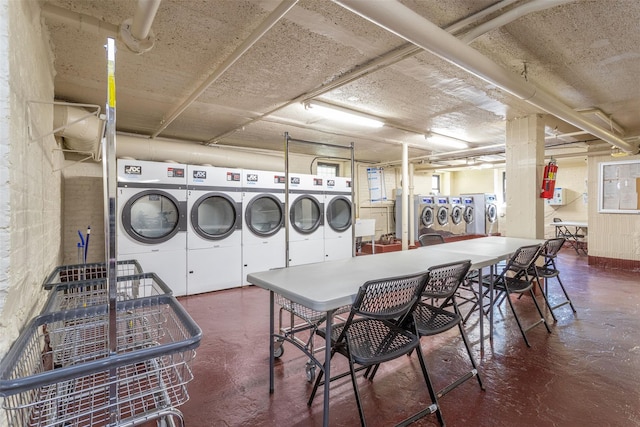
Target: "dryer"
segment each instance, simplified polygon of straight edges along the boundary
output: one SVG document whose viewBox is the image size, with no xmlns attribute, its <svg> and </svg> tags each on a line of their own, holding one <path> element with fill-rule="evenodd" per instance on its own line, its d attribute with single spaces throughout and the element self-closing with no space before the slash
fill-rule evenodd
<svg viewBox="0 0 640 427">
<path fill-rule="evenodd" d="M 324 178 L 306 174 L 290 174 L 289 193 L 289 265 L 291 266 L 325 261 L 324 248 Z"/>
<path fill-rule="evenodd" d="M 396 239 L 402 239 L 402 189 L 398 188 L 396 191 L 396 199 L 395 204 L 394 217 L 396 229 Z M 420 233 L 419 231 L 421 227 L 420 222 L 420 195 L 414 195 L 411 203 L 410 204 L 409 209 L 413 209 L 414 213 L 414 240 L 418 240 Z"/>
<path fill-rule="evenodd" d="M 351 178 L 342 177 L 326 178 L 325 186 L 324 201 L 325 213 L 324 242 L 325 260 L 333 260 L 347 258 L 353 256 L 353 252 L 354 244 L 352 236 L 353 212 L 352 199 L 352 183 Z"/>
<path fill-rule="evenodd" d="M 186 265 L 187 191 L 186 165 L 182 164 L 153 162 L 123 159 L 117 159 L 117 223 L 116 238 L 118 259 L 136 259 L 143 271 L 156 273 L 172 290 L 175 296 L 187 295 Z"/>
<path fill-rule="evenodd" d="M 484 234 L 484 219 L 482 216 L 478 217 L 478 215 L 483 215 L 482 208 L 484 204 L 484 198 L 482 194 L 482 200 L 478 200 L 480 195 L 461 195 L 461 200 L 464 207 L 463 214 L 463 220 L 465 224 L 465 233 L 475 235 Z"/>
<path fill-rule="evenodd" d="M 255 170 L 242 170 L 242 215 L 244 222 L 242 236 L 242 284 L 248 284 L 247 275 L 256 272 L 285 267 L 286 263 L 285 214 L 285 173 Z"/>
<path fill-rule="evenodd" d="M 436 205 L 434 225 L 434 230 L 446 232 L 445 235 L 450 231 L 449 220 L 450 209 L 449 208 L 449 200 L 448 196 L 435 196 Z"/>
<path fill-rule="evenodd" d="M 242 286 L 242 194 L 241 169 L 188 165 L 187 170 L 187 198 L 188 216 L 187 239 L 187 291 L 188 295 Z"/>
<path fill-rule="evenodd" d="M 465 234 L 466 230 L 466 223 L 463 218 L 464 211 L 464 207 L 460 196 L 449 196 L 450 212 L 450 232 L 455 235 L 460 235 Z"/>
<path fill-rule="evenodd" d="M 433 233 L 436 212 L 435 211 L 436 207 L 435 203 L 434 196 L 419 196 L 419 225 L 418 230 L 420 235 L 428 233 Z"/>
<path fill-rule="evenodd" d="M 485 234 L 490 235 L 498 233 L 498 215 L 497 198 L 495 194 L 484 194 L 485 214 Z"/>
</svg>

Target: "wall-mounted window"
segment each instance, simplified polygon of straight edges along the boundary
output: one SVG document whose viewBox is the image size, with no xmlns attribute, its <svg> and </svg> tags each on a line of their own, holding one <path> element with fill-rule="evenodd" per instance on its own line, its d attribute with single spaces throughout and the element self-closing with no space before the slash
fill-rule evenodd
<svg viewBox="0 0 640 427">
<path fill-rule="evenodd" d="M 432 190 L 431 190 L 434 195 L 436 195 L 440 194 L 440 175 L 433 174 L 431 178 L 432 180 Z"/>
<path fill-rule="evenodd" d="M 319 162 L 317 166 L 317 175 L 328 178 L 339 176 L 339 164 L 323 163 Z"/>
</svg>

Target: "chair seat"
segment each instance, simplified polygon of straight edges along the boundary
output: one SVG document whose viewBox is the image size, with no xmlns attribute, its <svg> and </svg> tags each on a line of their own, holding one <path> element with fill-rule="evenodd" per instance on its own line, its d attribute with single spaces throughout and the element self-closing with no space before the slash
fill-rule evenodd
<svg viewBox="0 0 640 427">
<path fill-rule="evenodd" d="M 494 283 L 494 291 L 505 291 L 505 280 L 508 287 L 509 287 L 509 292 L 514 293 L 521 293 L 529 291 L 533 286 L 533 282 L 530 280 L 525 280 L 518 278 L 504 277 L 504 280 L 499 280 Z M 491 282 L 491 276 L 483 276 L 483 286 L 489 287 Z"/>
<path fill-rule="evenodd" d="M 374 365 L 391 360 L 408 353 L 419 345 L 417 336 L 389 322 L 376 319 L 359 319 L 352 322 L 347 333 L 348 348 L 354 361 L 359 364 L 365 366 Z M 341 335 L 345 324 L 341 323 L 332 326 L 332 343 Z M 335 350 L 348 357 L 347 346 L 339 346 Z M 326 330 L 323 328 L 318 330 L 319 335 L 326 337 Z"/>
<path fill-rule="evenodd" d="M 543 278 L 551 278 L 556 277 L 559 275 L 559 271 L 555 269 L 546 267 L 538 267 L 537 270 L 538 277 Z"/>
<path fill-rule="evenodd" d="M 424 336 L 436 335 L 450 329 L 458 324 L 462 319 L 460 315 L 428 304 L 420 303 L 416 308 L 413 316 L 419 335 Z"/>
</svg>

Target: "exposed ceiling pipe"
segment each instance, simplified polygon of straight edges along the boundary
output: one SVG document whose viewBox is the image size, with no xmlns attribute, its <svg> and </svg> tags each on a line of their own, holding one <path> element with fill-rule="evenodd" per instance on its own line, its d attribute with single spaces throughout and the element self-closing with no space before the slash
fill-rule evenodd
<svg viewBox="0 0 640 427">
<path fill-rule="evenodd" d="M 610 126 L 610 128 L 616 131 L 622 135 L 626 134 L 624 130 L 617 122 L 615 122 L 611 116 L 607 114 L 599 108 L 589 108 L 587 109 L 582 109 L 576 110 L 582 114 L 594 114 L 599 118 L 605 123 Z"/>
<path fill-rule="evenodd" d="M 139 54 L 144 53 L 152 49 L 155 43 L 155 37 L 151 29 L 151 27 L 160 4 L 162 0 L 138 0 L 135 12 L 133 18 L 128 19 L 123 22 L 120 27 L 120 34 L 121 38 L 127 47 L 132 51 Z"/>
<path fill-rule="evenodd" d="M 233 53 L 223 61 L 220 65 L 194 92 L 189 95 L 187 99 L 172 111 L 163 121 L 161 125 L 150 137 L 154 138 L 156 137 L 166 128 L 199 97 L 206 91 L 208 87 L 212 84 L 238 60 L 256 43 L 263 37 L 265 33 L 269 30 L 296 4 L 298 0 L 284 0 L 252 33 L 241 45 L 237 47 Z"/>
<path fill-rule="evenodd" d="M 375 24 L 418 46 L 476 76 L 573 125 L 633 155 L 639 151 L 638 147 L 618 137 L 611 132 L 593 124 L 582 116 L 547 93 L 501 67 L 491 60 L 397 1 L 341 0 L 332 0 L 336 3 L 348 9 Z"/>
<path fill-rule="evenodd" d="M 94 33 L 101 36 L 110 37 L 118 37 L 119 31 L 119 26 L 101 20 L 97 18 L 68 10 L 51 4 L 52 3 L 46 3 L 42 5 L 41 11 L 44 17 L 68 25 L 77 30 Z"/>
<path fill-rule="evenodd" d="M 488 15 L 506 7 L 520 0 L 503 0 L 492 5 L 481 11 L 459 21 L 447 27 L 446 29 L 449 33 L 456 34 L 464 28 L 474 24 L 474 23 Z"/>
<path fill-rule="evenodd" d="M 576 1 L 577 0 L 533 0 L 533 1 L 513 9 L 493 19 L 483 23 L 474 28 L 458 39 L 468 44 L 480 36 L 494 29 L 505 25 L 525 15 L 554 7 L 560 5 Z"/>
</svg>

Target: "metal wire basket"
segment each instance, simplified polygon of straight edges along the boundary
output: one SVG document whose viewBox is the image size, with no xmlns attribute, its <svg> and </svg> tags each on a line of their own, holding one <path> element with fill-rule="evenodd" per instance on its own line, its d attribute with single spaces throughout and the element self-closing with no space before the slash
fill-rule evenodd
<svg viewBox="0 0 640 427">
<path fill-rule="evenodd" d="M 109 292 L 106 278 L 60 283 L 52 288 L 47 302 L 42 312 L 43 314 L 58 311 L 70 310 L 109 303 Z M 116 301 L 122 301 L 139 298 L 149 298 L 172 294 L 172 290 L 154 273 L 144 273 L 117 277 Z"/>
<path fill-rule="evenodd" d="M 186 385 L 193 377 L 190 365 L 203 333 L 173 296 L 163 295 L 156 298 L 144 298 L 118 302 L 116 311 L 117 351 L 110 353 L 108 305 L 102 305 L 67 311 L 48 313 L 34 318 L 20 336 L 0 364 L 0 396 L 4 398 L 2 404 L 10 426 L 95 426 L 136 425 L 145 421 L 165 417 L 175 408 L 188 400 Z"/>
<path fill-rule="evenodd" d="M 63 283 L 81 281 L 103 278 L 107 278 L 107 270 L 106 263 L 89 263 L 85 264 L 64 265 L 56 267 L 44 281 L 43 286 L 47 290 L 52 289 L 56 284 Z M 117 262 L 117 276 L 123 276 L 143 273 L 141 266 L 136 260 L 121 260 Z"/>
</svg>

